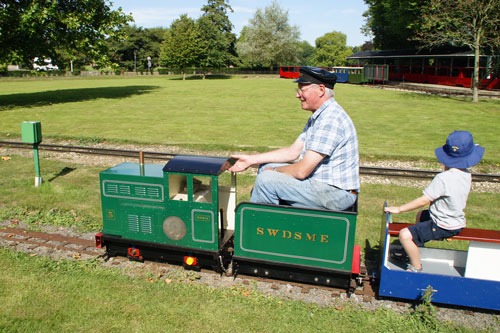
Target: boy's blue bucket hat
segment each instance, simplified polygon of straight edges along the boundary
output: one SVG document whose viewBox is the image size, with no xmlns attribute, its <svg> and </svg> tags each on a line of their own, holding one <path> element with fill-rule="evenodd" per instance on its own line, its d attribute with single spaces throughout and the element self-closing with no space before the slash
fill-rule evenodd
<svg viewBox="0 0 500 333">
<path fill-rule="evenodd" d="M 444 145 L 435 149 L 435 154 L 438 160 L 443 164 L 448 167 L 463 169 L 471 167 L 477 164 L 481 160 L 485 150 L 485 148 L 478 145 L 474 144 L 472 135 L 467 131 L 455 131 L 448 136 L 445 146 Z"/>
</svg>

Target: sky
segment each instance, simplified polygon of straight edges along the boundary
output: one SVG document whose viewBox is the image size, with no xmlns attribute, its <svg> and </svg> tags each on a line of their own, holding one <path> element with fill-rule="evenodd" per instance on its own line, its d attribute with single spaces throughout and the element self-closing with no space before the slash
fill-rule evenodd
<svg viewBox="0 0 500 333">
<path fill-rule="evenodd" d="M 306 40 L 314 47 L 315 40 L 327 33 L 334 31 L 339 31 L 347 35 L 347 46 L 359 46 L 370 39 L 362 34 L 360 30 L 366 21 L 362 15 L 367 9 L 367 5 L 361 0 L 278 0 L 277 2 L 282 9 L 288 12 L 289 24 L 297 26 L 301 34 L 301 40 Z M 207 4 L 207 0 L 111 0 L 114 9 L 121 7 L 126 14 L 131 13 L 135 20 L 134 24 L 144 28 L 163 27 L 168 28 L 172 22 L 183 14 L 187 14 L 189 18 L 198 19 L 202 13 L 200 9 Z M 233 32 L 238 36 L 244 26 L 249 24 L 249 20 L 253 17 L 256 10 L 270 6 L 273 0 L 229 0 L 228 2 L 234 12 L 228 12 L 229 18 L 234 26 Z"/>
</svg>

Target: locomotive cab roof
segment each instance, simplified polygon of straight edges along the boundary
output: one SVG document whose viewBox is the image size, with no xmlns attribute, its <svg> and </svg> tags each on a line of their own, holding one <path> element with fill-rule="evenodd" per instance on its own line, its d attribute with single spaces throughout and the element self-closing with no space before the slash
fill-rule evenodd
<svg viewBox="0 0 500 333">
<path fill-rule="evenodd" d="M 230 165 L 230 158 L 212 157 L 196 156 L 184 155 L 177 155 L 166 164 L 163 169 L 164 172 L 174 172 L 185 173 L 200 174 L 218 176 L 224 171 L 228 169 Z"/>
</svg>

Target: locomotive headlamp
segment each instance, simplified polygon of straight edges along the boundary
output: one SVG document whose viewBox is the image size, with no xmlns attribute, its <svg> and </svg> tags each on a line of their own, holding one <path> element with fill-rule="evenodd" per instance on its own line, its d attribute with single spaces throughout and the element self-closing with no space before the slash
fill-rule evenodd
<svg viewBox="0 0 500 333">
<path fill-rule="evenodd" d="M 184 259 L 184 263 L 189 266 L 196 266 L 197 264 L 197 258 L 189 256 L 185 256 Z"/>
<path fill-rule="evenodd" d="M 136 247 L 131 247 L 133 248 L 128 248 L 128 253 L 130 257 L 139 258 L 141 256 L 140 251 L 141 250 L 134 248 Z"/>
</svg>

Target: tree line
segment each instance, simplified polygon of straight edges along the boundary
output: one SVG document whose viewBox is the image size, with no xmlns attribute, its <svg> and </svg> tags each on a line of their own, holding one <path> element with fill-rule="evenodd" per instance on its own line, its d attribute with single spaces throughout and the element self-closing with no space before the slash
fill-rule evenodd
<svg viewBox="0 0 500 333">
<path fill-rule="evenodd" d="M 288 12 L 274 0 L 267 8 L 259 9 L 242 30 L 238 39 L 232 31 L 233 26 L 228 16 L 232 9 L 227 0 L 209 0 L 201 9 L 202 15 L 195 20 L 185 14 L 173 21 L 169 27 L 147 29 L 133 25 L 133 18 L 123 12 L 121 8 L 112 11 L 108 0 L 55 1 L 37 0 L 20 0 L 15 1 L 0 1 L 0 64 L 19 64 L 30 69 L 34 58 L 49 58 L 63 69 L 80 68 L 90 64 L 97 68 L 110 67 L 115 69 L 145 71 L 151 68 L 163 67 L 183 71 L 190 67 L 207 70 L 231 67 L 274 69 L 281 65 L 343 66 L 347 64 L 346 57 L 361 48 L 347 46 L 345 33 L 334 31 L 318 38 L 315 46 L 301 40 L 299 29 L 289 23 Z"/>
<path fill-rule="evenodd" d="M 118 66 L 127 70 L 149 71 L 150 65 L 184 72 L 188 69 L 196 68 L 202 71 L 231 67 L 272 70 L 284 65 L 343 66 L 348 65 L 347 57 L 362 48 L 346 46 L 346 34 L 335 31 L 326 34 L 316 40 L 316 45 L 312 46 L 306 41 L 301 41 L 299 29 L 289 23 L 287 11 L 281 8 L 275 0 L 266 8 L 257 10 L 247 26 L 242 29 L 239 38 L 232 32 L 233 26 L 228 16 L 232 9 L 226 0 L 208 0 L 206 5 L 202 8 L 202 15 L 197 19 L 190 18 L 185 14 L 174 20 L 168 28 L 145 29 L 135 26 L 127 26 L 122 29 L 129 38 L 120 40 L 114 39 L 108 40 L 111 58 Z"/>
<path fill-rule="evenodd" d="M 132 16 L 125 14 L 122 9 L 112 10 L 109 0 L 0 0 L 0 70 L 8 64 L 21 64 L 30 69 L 34 58 L 50 58 L 61 68 L 68 68 L 70 64 L 77 68 L 90 64 L 98 68 L 109 67 L 126 70 L 146 70 L 150 67 L 164 67 L 181 71 L 194 67 L 203 70 L 233 67 L 275 69 L 281 65 L 348 66 L 346 58 L 354 52 L 375 49 L 398 49 L 443 46 L 468 46 L 476 53 L 474 81 L 477 90 L 479 53 L 499 54 L 500 42 L 500 0 L 364 0 L 369 9 L 364 13 L 366 23 L 361 30 L 372 40 L 361 46 L 346 46 L 346 35 L 338 31 L 333 31 L 317 38 L 314 46 L 300 39 L 299 28 L 289 23 L 288 12 L 274 0 L 266 8 L 258 9 L 236 39 L 228 13 L 233 11 L 228 0 L 210 0 L 201 8 L 202 14 L 197 20 L 183 14 L 167 28 L 144 29 L 131 24 L 133 20 Z"/>
</svg>

